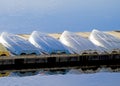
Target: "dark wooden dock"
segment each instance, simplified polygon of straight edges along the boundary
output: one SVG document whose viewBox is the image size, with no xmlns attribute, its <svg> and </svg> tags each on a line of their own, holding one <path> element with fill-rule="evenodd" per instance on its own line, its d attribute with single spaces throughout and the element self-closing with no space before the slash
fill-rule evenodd
<svg viewBox="0 0 120 86">
<path fill-rule="evenodd" d="M 0 71 L 5 71 L 20 70 L 41 69 L 53 69 L 70 68 L 83 68 L 83 69 L 87 68 L 96 67 L 94 68 L 103 66 L 115 68 L 120 68 L 120 54 L 111 54 L 95 55 L 80 55 L 74 54 L 72 55 L 47 55 L 33 56 L 35 55 L 31 56 L 18 56 L 4 57 L 0 57 Z"/>
</svg>

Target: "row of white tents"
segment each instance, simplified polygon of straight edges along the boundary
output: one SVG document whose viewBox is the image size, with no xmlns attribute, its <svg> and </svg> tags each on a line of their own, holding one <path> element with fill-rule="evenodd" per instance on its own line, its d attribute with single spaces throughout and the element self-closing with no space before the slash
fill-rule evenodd
<svg viewBox="0 0 120 86">
<path fill-rule="evenodd" d="M 88 39 L 76 34 L 72 32 L 66 31 L 63 32 L 60 37 L 59 40 L 52 37 L 47 34 L 42 33 L 37 31 L 33 31 L 28 40 L 27 40 L 22 37 L 18 35 L 10 34 L 12 33 L 3 32 L 0 37 L 0 43 L 1 43 L 13 54 L 17 55 L 21 55 L 28 54 L 26 55 L 33 54 L 39 55 L 42 54 L 96 54 L 113 53 L 120 53 L 120 39 L 104 32 L 102 32 L 97 30 L 93 30 L 88 38 Z"/>
<path fill-rule="evenodd" d="M 33 54 L 37 55 L 46 54 L 70 54 L 70 53 L 66 47 L 58 40 L 49 36 L 46 34 L 41 33 L 36 31 L 34 31 L 31 35 L 29 39 L 27 40 L 24 39 L 24 38 L 17 35 L 11 34 L 12 33 L 3 32 L 0 37 L 0 43 L 2 43 L 12 54 L 17 55 L 29 55 Z"/>
<path fill-rule="evenodd" d="M 88 38 L 85 38 L 72 32 L 66 31 L 64 31 L 61 35 L 59 39 L 56 39 L 43 33 L 37 31 L 33 31 L 28 40 L 18 35 L 10 34 L 12 33 L 3 32 L 0 37 L 0 44 L 5 45 L 3 46 L 5 47 L 1 47 L 0 52 L 2 52 L 1 50 L 4 50 L 5 53 L 5 49 L 3 48 L 6 47 L 12 54 L 17 55 L 22 55 L 26 54 L 29 55 L 34 54 L 38 55 L 45 54 L 101 54 L 110 53 L 108 54 L 115 53 L 120 53 L 120 39 L 111 35 L 97 30 L 93 30 Z M 0 74 L 0 76 L 8 76 L 6 75 L 18 76 L 35 75 L 39 73 L 39 71 L 32 71 L 28 72 L 14 72 L 10 74 L 8 71 L 8 73 L 4 73 Z M 61 73 L 63 74 L 67 72 L 67 70 L 65 71 L 47 71 L 46 74 Z"/>
<path fill-rule="evenodd" d="M 91 33 L 89 37 L 87 38 L 89 39 L 87 39 L 76 34 L 68 31 L 64 31 L 61 36 L 60 39 L 60 40 L 63 44 L 67 46 L 76 53 L 79 54 L 101 54 L 110 53 L 108 54 L 113 53 L 120 53 L 120 39 L 104 32 L 97 30 L 94 29 Z"/>
</svg>

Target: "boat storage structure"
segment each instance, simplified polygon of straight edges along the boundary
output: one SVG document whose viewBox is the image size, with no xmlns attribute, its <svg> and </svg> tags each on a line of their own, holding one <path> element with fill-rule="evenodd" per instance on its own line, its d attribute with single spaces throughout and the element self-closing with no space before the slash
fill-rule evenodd
<svg viewBox="0 0 120 86">
<path fill-rule="evenodd" d="M 67 48 L 58 40 L 50 36 L 48 36 L 48 35 L 37 31 L 33 31 L 29 38 L 29 41 L 35 46 L 41 50 L 47 53 L 48 54 L 69 54 L 69 52 Z"/>
<path fill-rule="evenodd" d="M 72 32 L 66 31 L 64 31 L 60 37 L 60 39 L 59 40 L 71 50 L 75 53 L 78 54 L 101 54 L 101 53 L 100 49 L 96 46 L 89 40 L 87 38 L 81 37 L 81 36 L 76 34 Z"/>
<path fill-rule="evenodd" d="M 104 51 L 111 54 L 112 53 L 119 53 L 120 51 L 120 39 L 109 34 L 104 32 L 102 32 L 98 30 L 94 29 L 91 33 L 89 37 L 90 40 L 96 45 L 103 48 Z"/>
<path fill-rule="evenodd" d="M 3 32 L 0 37 L 0 43 L 2 43 L 12 54 L 17 55 L 29 55 L 33 54 L 38 55 L 40 54 L 40 50 L 39 52 L 38 49 L 28 41 L 17 35 L 11 34 L 12 33 Z"/>
</svg>

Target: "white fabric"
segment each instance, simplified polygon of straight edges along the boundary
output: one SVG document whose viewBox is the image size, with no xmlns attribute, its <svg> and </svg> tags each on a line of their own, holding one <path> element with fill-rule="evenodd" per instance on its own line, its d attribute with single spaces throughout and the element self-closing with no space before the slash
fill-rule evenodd
<svg viewBox="0 0 120 86">
<path fill-rule="evenodd" d="M 48 36 L 48 35 L 37 31 L 33 31 L 31 35 L 30 36 L 29 41 L 38 48 L 48 53 L 49 54 L 54 53 L 52 52 L 56 53 L 61 52 L 70 53 L 68 51 L 63 44 L 56 39 L 50 36 Z"/>
<path fill-rule="evenodd" d="M 34 47 L 36 46 L 34 46 L 29 42 L 20 37 L 16 35 L 5 32 L 3 32 L 0 37 L 0 42 L 9 50 L 14 54 L 19 55 L 22 53 L 31 54 L 33 53 L 40 54 L 40 53 L 37 48 Z"/>
<path fill-rule="evenodd" d="M 76 34 L 68 31 L 64 31 L 61 36 L 60 39 L 61 42 L 68 47 L 74 52 L 78 54 L 81 54 L 86 52 L 87 53 L 91 53 L 95 52 L 99 53 L 101 51 L 98 49 L 97 48 L 91 41 Z"/>
<path fill-rule="evenodd" d="M 103 48 L 104 48 L 105 51 L 110 52 L 111 52 L 115 50 L 118 51 L 116 50 L 120 50 L 120 39 L 109 34 L 99 31 L 94 29 L 91 33 L 89 38 L 94 44 Z"/>
</svg>

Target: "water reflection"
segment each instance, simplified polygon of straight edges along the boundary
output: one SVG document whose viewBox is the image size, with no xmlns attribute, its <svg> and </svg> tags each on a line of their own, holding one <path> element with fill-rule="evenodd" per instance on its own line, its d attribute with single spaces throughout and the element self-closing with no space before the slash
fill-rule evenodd
<svg viewBox="0 0 120 86">
<path fill-rule="evenodd" d="M 0 77 L 6 77 L 10 75 L 10 72 L 0 72 Z"/>
<path fill-rule="evenodd" d="M 12 76 L 17 76 L 21 77 L 26 76 L 31 76 L 39 74 L 39 71 L 17 71 L 13 72 L 9 75 Z"/>
<path fill-rule="evenodd" d="M 53 70 L 43 71 L 45 70 L 41 71 L 40 72 L 39 74 L 50 75 L 62 74 L 63 75 L 68 73 L 69 71 L 69 69 L 61 69 L 57 70 Z"/>
<path fill-rule="evenodd" d="M 35 69 L 37 70 L 31 70 L 27 71 L 29 70 L 26 70 L 22 71 L 24 70 L 18 71 L 14 71 L 0 72 L 0 77 L 9 77 L 7 76 L 12 77 L 19 77 L 30 76 L 39 75 L 37 74 L 42 75 L 55 75 L 59 74 L 63 75 L 68 74 L 87 74 L 101 72 L 120 72 L 120 68 L 116 68 L 106 67 L 103 67 L 99 68 L 82 68 L 74 69 L 76 68 L 70 69 L 55 69 L 45 70 L 41 70 Z"/>
</svg>

